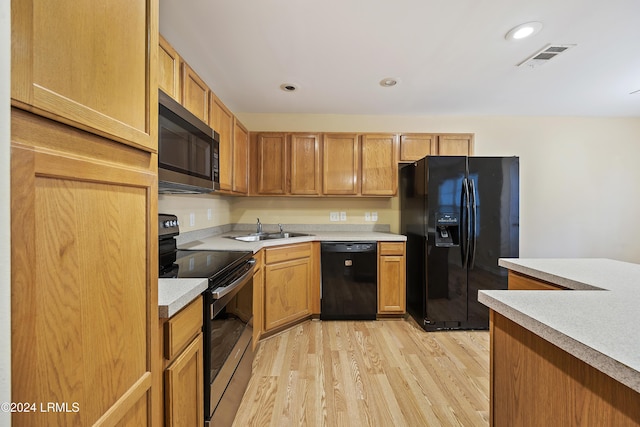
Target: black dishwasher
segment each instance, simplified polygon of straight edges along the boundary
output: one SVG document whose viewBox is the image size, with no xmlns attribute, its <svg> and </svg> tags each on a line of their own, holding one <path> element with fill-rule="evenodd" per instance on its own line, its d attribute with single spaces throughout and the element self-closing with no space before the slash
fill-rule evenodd
<svg viewBox="0 0 640 427">
<path fill-rule="evenodd" d="M 365 242 L 322 242 L 321 247 L 321 262 L 322 284 L 321 310 L 320 319 L 325 320 L 375 320 L 377 311 L 377 242 L 363 241 Z"/>
</svg>

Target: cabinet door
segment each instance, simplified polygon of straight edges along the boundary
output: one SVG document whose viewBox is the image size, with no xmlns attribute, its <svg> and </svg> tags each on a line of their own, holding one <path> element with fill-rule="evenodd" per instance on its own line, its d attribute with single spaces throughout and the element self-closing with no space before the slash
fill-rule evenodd
<svg viewBox="0 0 640 427">
<path fill-rule="evenodd" d="M 325 134 L 323 138 L 323 194 L 328 195 L 355 195 L 359 193 L 359 143 L 357 134 Z"/>
<path fill-rule="evenodd" d="M 362 135 L 361 156 L 362 160 L 361 177 L 361 194 L 364 196 L 394 196 L 397 192 L 398 173 L 397 154 L 397 139 L 396 135 L 370 135 Z"/>
<path fill-rule="evenodd" d="M 209 124 L 209 91 L 208 87 L 204 82 L 186 62 L 182 62 L 182 105 L 188 110 L 205 123 Z"/>
<path fill-rule="evenodd" d="M 165 371 L 165 423 L 166 427 L 179 426 L 204 426 L 203 373 L 203 340 L 201 332 Z"/>
<path fill-rule="evenodd" d="M 151 151 L 157 151 L 157 48 L 158 44 L 157 1 L 129 0 L 115 0 L 106 2 L 74 1 L 19 0 L 11 2 L 12 61 L 11 94 L 13 105 L 76 127 Z"/>
<path fill-rule="evenodd" d="M 238 193 L 247 194 L 248 192 L 248 166 L 249 154 L 248 150 L 249 142 L 249 137 L 247 129 L 236 119 L 234 117 L 234 138 L 233 145 L 234 149 L 233 160 L 233 191 Z"/>
<path fill-rule="evenodd" d="M 252 344 L 254 351 L 256 347 L 264 329 L 263 322 L 264 317 L 263 314 L 264 305 L 263 301 L 264 283 L 264 271 L 262 266 L 255 271 L 253 278 L 253 338 Z"/>
<path fill-rule="evenodd" d="M 428 155 L 432 155 L 436 154 L 437 144 L 437 136 L 432 134 L 404 134 L 400 136 L 400 162 L 407 161 L 411 162 L 419 160 Z"/>
<path fill-rule="evenodd" d="M 258 152 L 258 184 L 257 193 L 265 195 L 282 195 L 287 193 L 286 183 L 287 181 L 287 141 L 286 134 L 282 133 L 260 133 L 257 138 L 256 148 Z"/>
<path fill-rule="evenodd" d="M 158 82 L 158 87 L 177 101 L 177 102 L 181 102 L 180 69 L 180 57 L 176 50 L 160 35 L 159 41 L 158 60 L 159 67 Z"/>
<path fill-rule="evenodd" d="M 318 195 L 321 193 L 320 184 L 321 171 L 320 166 L 320 139 L 318 134 L 291 134 L 290 172 L 291 176 L 290 181 L 290 194 L 295 195 Z"/>
<path fill-rule="evenodd" d="M 268 331 L 299 319 L 310 314 L 309 287 L 312 269 L 309 258 L 303 258 L 265 266 L 264 317 L 264 329 Z"/>
<path fill-rule="evenodd" d="M 157 181 L 155 167 L 158 158 L 154 154 L 112 141 L 15 109 L 12 113 L 11 192 L 11 232 L 13 236 L 11 255 L 12 398 L 18 403 L 38 399 L 60 402 L 78 402 L 79 412 L 58 412 L 14 413 L 13 426 L 50 425 L 93 425 L 99 421 L 107 425 L 160 425 L 148 417 L 156 417 L 156 394 L 152 387 L 152 378 L 159 374 L 157 279 Z"/>
<path fill-rule="evenodd" d="M 405 256 L 379 256 L 378 277 L 378 312 L 382 314 L 389 313 L 404 313 L 406 307 L 405 300 L 406 288 L 405 279 Z"/>
<path fill-rule="evenodd" d="M 445 134 L 441 135 L 438 135 L 438 142 L 437 155 L 448 156 L 469 156 L 473 155 L 473 134 Z"/>
<path fill-rule="evenodd" d="M 211 96 L 210 123 L 212 128 L 220 134 L 219 153 L 220 190 L 232 191 L 233 187 L 233 147 L 234 125 L 234 116 L 230 111 L 212 91 Z"/>
</svg>

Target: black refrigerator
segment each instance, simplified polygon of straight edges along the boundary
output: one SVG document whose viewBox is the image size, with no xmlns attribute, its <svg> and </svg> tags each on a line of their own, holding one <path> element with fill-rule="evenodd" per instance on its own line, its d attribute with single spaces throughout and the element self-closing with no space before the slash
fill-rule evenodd
<svg viewBox="0 0 640 427">
<path fill-rule="evenodd" d="M 507 289 L 507 271 L 498 265 L 498 257 L 519 257 L 519 157 L 428 156 L 415 163 L 404 166 L 400 171 L 400 191 L 401 233 L 407 236 L 407 272 L 407 310 L 425 330 L 468 329 L 489 329 L 489 309 L 477 301 L 479 289 Z"/>
</svg>

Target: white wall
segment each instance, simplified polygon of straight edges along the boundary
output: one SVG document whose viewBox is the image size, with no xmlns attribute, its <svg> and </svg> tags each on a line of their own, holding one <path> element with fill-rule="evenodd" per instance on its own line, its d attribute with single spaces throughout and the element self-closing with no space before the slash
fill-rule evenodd
<svg viewBox="0 0 640 427">
<path fill-rule="evenodd" d="M 640 222 L 636 219 L 640 211 L 640 200 L 636 186 L 640 179 L 640 118 L 504 117 L 459 117 L 307 115 L 236 114 L 251 131 L 265 130 L 372 132 L 475 132 L 475 154 L 481 156 L 519 156 L 521 169 L 520 196 L 521 204 L 520 257 L 604 257 L 640 263 Z"/>
<path fill-rule="evenodd" d="M 0 6 L 0 66 L 0 220 L 0 402 L 11 402 L 11 344 L 11 335 L 10 322 L 11 318 L 10 279 L 10 206 L 9 188 L 10 170 L 9 166 L 10 112 L 10 1 L 1 1 Z M 11 425 L 10 413 L 0 411 L 0 425 L 5 426 Z"/>
</svg>

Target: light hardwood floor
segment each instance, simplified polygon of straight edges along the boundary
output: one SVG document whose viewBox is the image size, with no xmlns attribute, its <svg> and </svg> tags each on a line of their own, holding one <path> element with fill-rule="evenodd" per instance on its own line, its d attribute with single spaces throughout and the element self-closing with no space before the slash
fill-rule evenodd
<svg viewBox="0 0 640 427">
<path fill-rule="evenodd" d="M 233 426 L 351 426 L 487 426 L 489 418 L 489 333 L 485 331 L 424 332 L 414 323 L 402 320 L 380 320 L 376 321 L 307 321 L 278 335 L 263 340 L 257 350 L 252 377 Z"/>
</svg>

